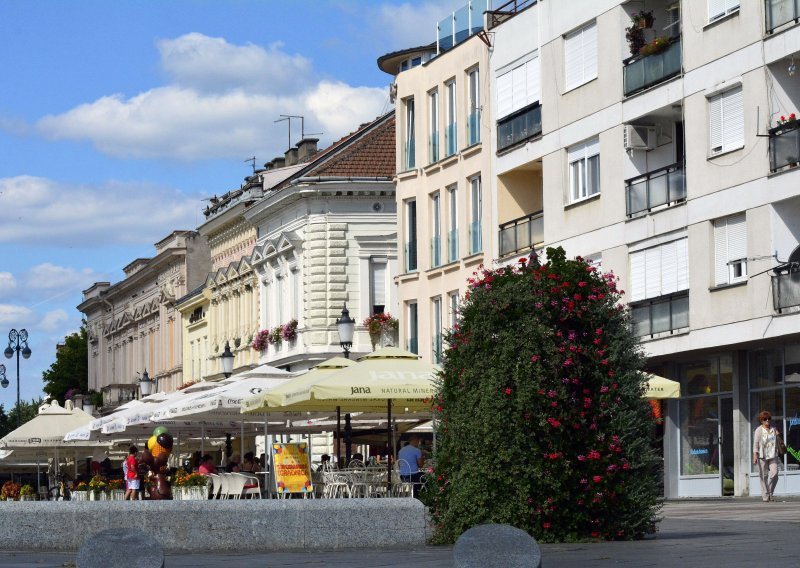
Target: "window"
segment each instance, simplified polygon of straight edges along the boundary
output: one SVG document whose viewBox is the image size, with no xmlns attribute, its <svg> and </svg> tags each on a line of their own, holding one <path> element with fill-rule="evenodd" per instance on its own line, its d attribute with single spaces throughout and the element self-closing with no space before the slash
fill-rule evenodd
<svg viewBox="0 0 800 568">
<path fill-rule="evenodd" d="M 708 104 L 710 135 L 710 150 L 712 154 L 730 151 L 744 146 L 744 121 L 743 92 L 740 86 L 708 98 Z"/>
<path fill-rule="evenodd" d="M 740 4 L 740 0 L 708 0 L 708 21 L 712 22 L 725 16 L 726 15 L 738 10 Z"/>
<path fill-rule="evenodd" d="M 406 214 L 406 239 L 405 250 L 406 272 L 412 272 L 417 270 L 417 227 L 416 204 L 416 200 L 411 200 L 406 202 L 405 210 Z"/>
<path fill-rule="evenodd" d="M 432 336 L 432 361 L 437 364 L 441 364 L 442 360 L 442 299 L 440 296 L 432 299 L 431 304 Z"/>
<path fill-rule="evenodd" d="M 747 280 L 747 250 L 746 221 L 745 214 L 743 213 L 725 218 L 714 220 L 715 268 L 715 285 L 730 284 Z"/>
<path fill-rule="evenodd" d="M 450 326 L 451 328 L 455 327 L 458 322 L 458 315 L 459 295 L 458 291 L 453 291 L 448 295 L 450 322 Z"/>
<path fill-rule="evenodd" d="M 429 162 L 433 163 L 439 160 L 439 136 L 438 127 L 439 121 L 438 98 L 438 90 L 435 90 L 429 93 L 429 130 L 430 134 L 429 151 Z"/>
<path fill-rule="evenodd" d="M 506 116 L 531 105 L 540 100 L 540 85 L 539 80 L 540 72 L 538 55 L 532 59 L 502 74 L 497 77 L 497 117 L 501 119 Z"/>
<path fill-rule="evenodd" d="M 569 168 L 570 192 L 570 201 L 575 202 L 587 198 L 600 192 L 600 174 L 599 137 L 567 149 Z"/>
<path fill-rule="evenodd" d="M 468 125 L 468 145 L 477 144 L 480 140 L 480 85 L 478 68 L 468 71 L 468 90 L 469 102 L 467 127 Z"/>
<path fill-rule="evenodd" d="M 630 292 L 632 317 L 636 335 L 643 336 L 688 327 L 689 323 L 688 272 L 688 238 L 683 238 L 630 254 Z"/>
<path fill-rule="evenodd" d="M 453 186 L 447 189 L 449 215 L 448 238 L 448 254 L 447 258 L 448 262 L 453 262 L 457 260 L 459 256 L 458 235 L 458 218 L 457 195 L 457 187 Z"/>
<path fill-rule="evenodd" d="M 409 170 L 415 168 L 415 119 L 414 98 L 409 98 L 404 101 L 405 111 L 404 115 L 405 119 L 405 123 L 404 155 L 404 170 Z"/>
<path fill-rule="evenodd" d="M 418 307 L 416 302 L 409 302 L 407 305 L 407 311 L 408 315 L 407 322 L 408 322 L 407 335 L 408 339 L 407 350 L 415 354 L 419 354 L 418 343 L 418 314 L 417 309 Z"/>
<path fill-rule="evenodd" d="M 431 195 L 431 208 L 430 212 L 431 216 L 431 268 L 441 266 L 441 197 L 439 191 Z"/>
<path fill-rule="evenodd" d="M 445 155 L 450 156 L 456 153 L 457 149 L 456 102 L 456 85 L 455 81 L 451 81 L 446 84 L 446 130 L 445 134 L 446 142 L 446 150 Z"/>
<path fill-rule="evenodd" d="M 383 257 L 377 258 L 374 257 L 370 259 L 370 293 L 371 303 L 370 314 L 384 313 L 386 302 L 387 268 L 387 258 Z"/>
<path fill-rule="evenodd" d="M 593 22 L 565 36 L 565 90 L 571 90 L 597 77 L 597 36 L 596 23 Z"/>
<path fill-rule="evenodd" d="M 482 225 L 481 227 L 482 210 L 481 179 L 479 175 L 469 179 L 470 189 L 470 255 L 482 251 Z"/>
</svg>

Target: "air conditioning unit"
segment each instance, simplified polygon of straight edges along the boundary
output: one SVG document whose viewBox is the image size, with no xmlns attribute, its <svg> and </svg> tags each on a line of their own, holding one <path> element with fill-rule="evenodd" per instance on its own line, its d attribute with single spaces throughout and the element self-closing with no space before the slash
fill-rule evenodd
<svg viewBox="0 0 800 568">
<path fill-rule="evenodd" d="M 655 149 L 657 142 L 657 132 L 655 126 L 637 125 L 624 125 L 624 146 L 626 150 L 651 150 Z"/>
</svg>

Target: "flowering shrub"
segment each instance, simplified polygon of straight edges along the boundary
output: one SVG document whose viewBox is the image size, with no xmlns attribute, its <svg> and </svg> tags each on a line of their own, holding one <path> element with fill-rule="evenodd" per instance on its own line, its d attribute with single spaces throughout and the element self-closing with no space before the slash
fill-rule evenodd
<svg viewBox="0 0 800 568">
<path fill-rule="evenodd" d="M 368 331 L 371 341 L 373 349 L 374 349 L 380 337 L 383 333 L 397 331 L 399 324 L 397 319 L 393 317 L 389 312 L 372 315 L 364 319 L 362 324 Z"/>
<path fill-rule="evenodd" d="M 187 473 L 184 468 L 179 468 L 176 473 L 173 479 L 173 486 L 178 487 L 205 487 L 209 478 L 199 473 Z"/>
<path fill-rule="evenodd" d="M 265 330 L 261 330 L 256 333 L 252 344 L 252 348 L 257 351 L 261 351 L 266 350 L 269 343 L 269 339 L 270 331 L 266 329 Z"/>
<path fill-rule="evenodd" d="M 83 481 L 79 482 L 78 483 L 78 484 L 74 486 L 72 490 L 74 491 L 85 492 L 89 490 L 89 487 L 87 483 Z"/>
<path fill-rule="evenodd" d="M 20 491 L 21 489 L 20 485 L 12 481 L 8 481 L 3 484 L 2 489 L 0 489 L 0 500 L 5 501 L 15 501 L 19 500 Z"/>
<path fill-rule="evenodd" d="M 661 477 L 660 462 L 649 444 L 655 432 L 650 406 L 642 397 L 644 390 L 642 367 L 645 359 L 634 335 L 613 274 L 601 274 L 581 259 L 567 260 L 563 249 L 547 249 L 547 263 L 523 258 L 514 266 L 482 271 L 471 279 L 459 313 L 461 319 L 447 334 L 448 348 L 432 406 L 437 432 L 437 447 L 422 499 L 430 506 L 435 524 L 435 542 L 454 542 L 464 531 L 480 523 L 505 523 L 522 529 L 544 542 L 591 539 L 635 539 L 654 531 L 660 504 L 658 481 Z"/>
<path fill-rule="evenodd" d="M 88 485 L 90 489 L 96 492 L 103 491 L 108 488 L 108 484 L 106 480 L 103 476 L 99 475 L 94 475 L 90 480 Z"/>
<path fill-rule="evenodd" d="M 279 325 L 271 329 L 269 332 L 268 340 L 270 344 L 275 345 L 280 345 L 282 341 L 282 326 Z"/>
<path fill-rule="evenodd" d="M 108 489 L 111 490 L 118 490 L 125 489 L 125 483 L 123 479 L 113 479 L 108 481 Z"/>
<path fill-rule="evenodd" d="M 796 117 L 795 113 L 791 113 L 787 118 L 785 115 L 780 116 L 780 117 L 777 122 L 778 125 L 781 126 L 789 124 L 794 124 L 796 121 Z"/>
<path fill-rule="evenodd" d="M 20 489 L 19 495 L 22 496 L 30 496 L 35 495 L 35 491 L 31 484 L 24 484 Z"/>
<path fill-rule="evenodd" d="M 297 331 L 298 321 L 295 319 L 293 319 L 288 322 L 284 324 L 280 327 L 281 331 L 281 336 L 283 340 L 287 341 L 291 341 L 297 338 Z"/>
<path fill-rule="evenodd" d="M 643 45 L 639 51 L 640 55 L 647 56 L 660 53 L 666 50 L 670 44 L 670 38 L 666 36 L 658 36 L 650 42 Z"/>
</svg>

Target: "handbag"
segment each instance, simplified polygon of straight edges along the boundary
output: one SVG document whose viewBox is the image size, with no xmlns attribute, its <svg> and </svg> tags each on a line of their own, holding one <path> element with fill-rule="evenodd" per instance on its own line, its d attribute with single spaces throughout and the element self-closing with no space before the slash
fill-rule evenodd
<svg viewBox="0 0 800 568">
<path fill-rule="evenodd" d="M 784 442 L 780 433 L 781 432 L 777 432 L 776 437 L 776 444 L 777 456 L 782 459 L 785 455 L 787 450 Z"/>
</svg>

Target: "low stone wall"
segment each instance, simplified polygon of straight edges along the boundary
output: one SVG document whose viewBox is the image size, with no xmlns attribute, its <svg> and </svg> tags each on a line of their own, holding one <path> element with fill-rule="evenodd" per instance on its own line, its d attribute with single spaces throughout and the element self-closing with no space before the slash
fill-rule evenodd
<svg viewBox="0 0 800 568">
<path fill-rule="evenodd" d="M 279 550 L 355 548 L 404 548 L 424 545 L 426 532 L 425 508 L 419 500 L 407 498 L 375 499 L 168 501 L 24 502 L 0 503 L 0 550 L 78 550 L 89 536 L 107 528 L 139 528 L 156 538 L 166 552 L 274 551 Z"/>
</svg>

